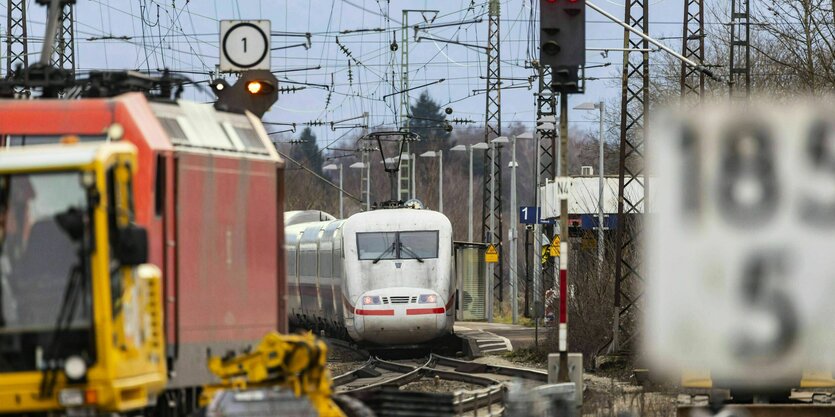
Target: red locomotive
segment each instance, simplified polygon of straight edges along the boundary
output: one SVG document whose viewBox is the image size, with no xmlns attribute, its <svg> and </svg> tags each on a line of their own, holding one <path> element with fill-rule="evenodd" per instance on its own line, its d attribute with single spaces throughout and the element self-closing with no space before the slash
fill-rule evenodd
<svg viewBox="0 0 835 417">
<path fill-rule="evenodd" d="M 108 131 L 115 126 L 123 130 L 123 141 L 136 145 L 138 168 L 132 178 L 135 223 L 147 229 L 148 261 L 161 269 L 165 351 L 169 380 L 163 403 L 189 404 L 197 401 L 197 389 L 211 379 L 206 365 L 209 352 L 216 354 L 250 345 L 272 330 L 286 332 L 283 206 L 283 164 L 257 116 L 215 110 L 212 106 L 185 101 L 153 101 L 138 93 L 128 93 L 109 98 L 88 98 L 80 100 L 0 100 L 0 145 L 7 148 L 75 142 L 81 147 L 109 141 Z M 0 402 L 4 402 L 2 378 L 14 370 L 0 370 Z"/>
</svg>

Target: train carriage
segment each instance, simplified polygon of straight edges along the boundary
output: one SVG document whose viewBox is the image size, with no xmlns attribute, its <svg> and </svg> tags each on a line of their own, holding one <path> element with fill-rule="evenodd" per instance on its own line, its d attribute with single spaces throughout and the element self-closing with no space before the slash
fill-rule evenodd
<svg viewBox="0 0 835 417">
<path fill-rule="evenodd" d="M 450 221 L 443 214 L 430 210 L 399 208 L 359 213 L 341 221 L 319 211 L 289 212 L 285 214 L 285 231 L 288 262 L 288 299 L 289 319 L 294 326 L 337 333 L 347 333 L 353 340 L 382 345 L 395 345 L 423 343 L 450 333 L 454 322 L 455 296 L 452 264 L 452 233 Z"/>
</svg>

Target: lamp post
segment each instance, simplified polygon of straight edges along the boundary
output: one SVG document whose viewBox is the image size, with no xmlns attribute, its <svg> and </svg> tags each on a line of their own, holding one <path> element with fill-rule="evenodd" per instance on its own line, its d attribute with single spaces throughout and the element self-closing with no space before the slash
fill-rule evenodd
<svg viewBox="0 0 835 417">
<path fill-rule="evenodd" d="M 509 230 L 510 254 L 510 270 L 511 294 L 512 322 L 518 324 L 518 286 L 519 280 L 517 255 L 518 235 L 518 227 L 517 212 L 518 208 L 517 199 L 517 175 L 516 171 L 519 165 L 516 159 L 516 143 L 517 139 L 533 139 L 533 135 L 528 131 L 517 136 L 510 136 L 511 150 L 511 160 L 508 165 L 511 170 L 511 192 L 510 201 L 511 213 L 510 211 L 511 226 Z"/>
<path fill-rule="evenodd" d="M 476 149 L 481 150 L 488 149 L 489 146 L 483 142 L 470 145 L 457 145 L 449 150 L 454 151 L 469 151 L 469 177 L 468 200 L 468 242 L 474 242 L 473 229 L 473 150 Z"/>
<path fill-rule="evenodd" d="M 604 235 L 604 136 L 604 128 L 603 123 L 605 103 L 601 100 L 598 104 L 589 102 L 583 103 L 574 108 L 578 110 L 590 110 L 599 109 L 599 162 L 598 174 L 599 184 L 598 207 L 598 265 L 597 269 L 598 279 L 602 282 L 603 277 L 604 249 L 603 243 Z"/>
<path fill-rule="evenodd" d="M 350 165 L 349 168 L 360 169 L 368 169 L 367 174 L 368 174 L 366 182 L 366 211 L 370 211 L 371 207 L 370 185 L 371 178 L 370 177 L 370 164 L 366 164 L 362 162 L 357 162 Z"/>
<path fill-rule="evenodd" d="M 343 164 L 340 163 L 339 165 L 334 164 L 330 164 L 323 167 L 323 171 L 339 170 L 339 186 L 340 190 L 339 197 L 339 218 L 342 219 L 344 218 L 344 200 L 343 177 Z"/>
<path fill-rule="evenodd" d="M 505 136 L 500 136 L 491 140 L 491 159 L 495 160 L 499 144 L 509 143 L 509 139 Z M 491 245 L 493 236 L 495 236 L 495 223 L 496 217 L 492 207 L 495 202 L 491 201 L 490 230 Z M 491 304 L 488 305 L 488 322 L 492 322 L 492 316 L 493 284 L 488 287 L 488 300 L 491 300 Z M 491 263 L 488 266 L 488 277 L 494 277 L 494 272 L 495 264 Z M 495 197 L 495 185 L 494 181 L 490 181 L 490 195 Z M 491 163 L 491 178 L 495 178 L 495 173 L 496 165 Z M 515 283 L 512 275 L 511 275 L 510 281 L 511 285 L 511 293 L 514 292 Z M 514 269 L 512 265 L 510 269 L 512 274 L 513 274 Z M 514 248 L 510 247 L 511 252 L 512 254 Z"/>
<path fill-rule="evenodd" d="M 439 177 L 438 181 L 439 191 L 439 196 L 438 211 L 443 213 L 443 155 L 441 150 L 436 151 L 427 151 L 421 154 L 420 157 L 425 157 L 432 158 L 437 157 L 439 162 Z"/>
</svg>

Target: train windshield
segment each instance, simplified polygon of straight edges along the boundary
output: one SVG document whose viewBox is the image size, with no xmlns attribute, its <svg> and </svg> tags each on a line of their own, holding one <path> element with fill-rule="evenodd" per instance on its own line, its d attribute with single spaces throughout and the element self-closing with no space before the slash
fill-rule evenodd
<svg viewBox="0 0 835 417">
<path fill-rule="evenodd" d="M 87 195 L 78 172 L 55 173 L 0 176 L 0 297 L 0 372 L 28 371 L 42 369 L 48 361 L 78 355 L 88 360 L 92 359 L 91 330 L 92 323 L 91 286 L 82 266 L 79 236 L 89 233 L 84 225 L 87 211 Z"/>
<path fill-rule="evenodd" d="M 359 260 L 410 259 L 416 259 L 420 260 L 438 257 L 438 231 L 404 231 L 402 232 L 373 232 L 357 233 L 357 241 Z"/>
<path fill-rule="evenodd" d="M 437 258 L 438 254 L 438 231 L 411 231 L 409 232 L 399 232 L 400 259 L 418 259 Z"/>
<path fill-rule="evenodd" d="M 396 233 L 392 232 L 372 232 L 370 233 L 357 233 L 357 242 L 359 257 L 360 260 L 378 260 L 397 259 Z"/>
</svg>

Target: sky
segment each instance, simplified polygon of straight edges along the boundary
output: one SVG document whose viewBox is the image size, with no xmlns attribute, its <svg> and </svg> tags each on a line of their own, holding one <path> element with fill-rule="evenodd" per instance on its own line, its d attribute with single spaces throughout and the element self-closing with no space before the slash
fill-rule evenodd
<svg viewBox="0 0 835 417">
<path fill-rule="evenodd" d="M 332 122 L 368 114 L 370 127 L 395 127 L 399 110 L 399 96 L 383 97 L 400 90 L 401 30 L 404 9 L 438 10 L 434 12 L 409 12 L 408 25 L 432 23 L 435 27 L 421 31 L 420 36 L 452 40 L 471 45 L 487 45 L 487 1 L 462 0 L 409 1 L 401 0 L 111 0 L 78 0 L 76 11 L 77 68 L 82 72 L 94 69 L 136 69 L 150 71 L 167 68 L 181 72 L 195 81 L 208 81 L 219 62 L 219 21 L 229 19 L 270 19 L 272 27 L 272 48 L 289 47 L 271 52 L 271 69 L 279 72 L 280 85 L 306 87 L 293 93 L 284 93 L 263 120 L 272 123 Z M 451 118 L 471 120 L 482 126 L 485 115 L 486 55 L 482 49 L 428 40 L 415 41 L 414 30 L 408 30 L 409 69 L 410 87 L 433 83 L 425 89 L 444 107 L 452 107 Z M 538 57 L 538 15 L 530 7 L 538 8 L 538 0 L 502 0 L 501 5 L 501 73 L 504 89 L 501 94 L 502 125 L 517 122 L 530 126 L 534 125 L 536 80 L 529 89 L 528 77 L 535 74 L 528 63 Z M 614 105 L 620 92 L 619 80 L 622 56 L 619 52 L 588 51 L 587 66 L 608 65 L 586 71 L 586 76 L 598 78 L 587 82 L 585 94 L 570 97 L 570 107 L 589 101 L 610 100 Z M 681 47 L 682 0 L 650 0 L 650 34 L 677 50 Z M 587 9 L 587 48 L 622 48 L 622 29 L 591 9 Z M 45 8 L 28 0 L 30 49 L 30 60 L 36 61 L 44 31 Z M 348 128 L 359 121 L 338 123 L 345 128 L 313 127 L 320 148 L 360 133 L 359 129 Z M 597 112 L 571 111 L 570 122 L 579 128 L 596 129 Z M 623 4 L 615 0 L 594 0 L 597 4 L 616 16 L 623 17 Z M 214 99 L 208 89 L 188 88 L 186 98 L 207 102 Z M 300 135 L 301 125 L 293 132 L 275 136 L 285 141 Z M 296 46 L 306 38 L 297 35 L 310 32 L 311 47 Z M 0 5 L 0 22 L 5 23 L 6 1 Z M 413 103 L 424 89 L 408 92 Z M 291 126 L 269 125 L 269 130 L 288 130 Z M 651 60 L 662 52 L 652 52 Z M 393 40 L 399 45 L 392 51 Z"/>
</svg>

